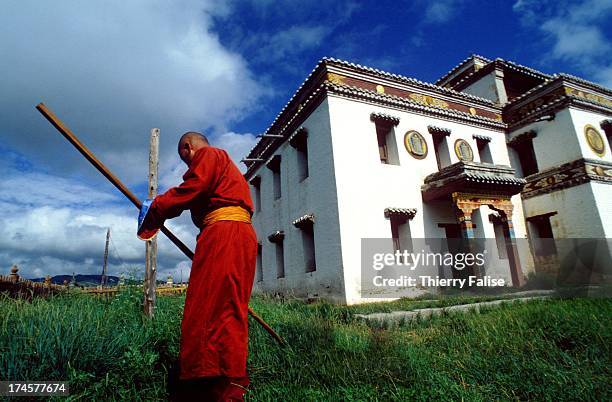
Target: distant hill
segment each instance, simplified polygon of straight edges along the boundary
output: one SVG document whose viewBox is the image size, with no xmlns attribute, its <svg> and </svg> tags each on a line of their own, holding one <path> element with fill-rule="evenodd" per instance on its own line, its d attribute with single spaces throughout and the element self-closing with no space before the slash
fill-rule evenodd
<svg viewBox="0 0 612 402">
<path fill-rule="evenodd" d="M 101 275 L 89 275 L 77 274 L 75 276 L 77 284 L 81 286 L 96 286 L 100 284 L 101 279 Z M 55 284 L 63 284 L 65 279 L 70 283 L 72 280 L 72 275 L 56 275 L 51 278 L 51 282 Z M 119 278 L 115 276 L 107 276 L 106 281 L 107 285 L 117 285 L 119 281 Z M 35 278 L 30 280 L 34 282 L 44 282 L 44 278 Z"/>
</svg>

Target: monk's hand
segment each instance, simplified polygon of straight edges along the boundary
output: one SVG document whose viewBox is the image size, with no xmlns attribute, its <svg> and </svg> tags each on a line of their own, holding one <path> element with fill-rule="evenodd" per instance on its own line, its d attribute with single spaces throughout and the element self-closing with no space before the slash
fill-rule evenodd
<svg viewBox="0 0 612 402">
<path fill-rule="evenodd" d="M 151 204 L 153 201 L 153 199 L 146 199 L 142 204 L 138 218 L 138 231 L 140 231 L 143 222 L 146 216 Z"/>
</svg>

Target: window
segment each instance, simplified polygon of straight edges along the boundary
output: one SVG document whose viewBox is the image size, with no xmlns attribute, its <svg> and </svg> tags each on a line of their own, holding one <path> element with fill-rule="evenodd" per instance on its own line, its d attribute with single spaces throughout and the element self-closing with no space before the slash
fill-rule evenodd
<svg viewBox="0 0 612 402">
<path fill-rule="evenodd" d="M 282 194 L 281 191 L 281 155 L 274 155 L 267 164 L 267 166 L 273 173 L 273 187 L 274 199 L 280 199 Z"/>
<path fill-rule="evenodd" d="M 261 211 L 261 178 L 260 176 L 256 176 L 252 179 L 251 179 L 250 183 L 253 188 L 254 192 L 254 202 L 255 212 L 257 212 Z"/>
<path fill-rule="evenodd" d="M 257 282 L 262 282 L 263 280 L 263 276 L 262 255 L 262 247 L 261 243 L 258 243 L 257 249 L 256 268 L 256 278 Z"/>
<path fill-rule="evenodd" d="M 396 143 L 394 127 L 399 123 L 399 119 L 395 117 L 380 113 L 371 113 L 371 119 L 375 124 L 377 139 L 380 161 L 384 164 L 388 164 L 399 165 L 399 157 Z"/>
<path fill-rule="evenodd" d="M 528 222 L 535 256 L 547 256 L 556 255 L 557 253 L 556 245 L 554 240 L 552 228 L 550 221 L 550 217 L 557 214 L 554 212 L 527 218 Z"/>
<path fill-rule="evenodd" d="M 398 251 L 402 252 L 405 250 L 412 253 L 413 249 L 412 238 L 408 221 L 416 215 L 416 209 L 410 208 L 385 208 L 385 217 L 389 219 L 391 228 L 391 234 L 394 251 Z"/>
<path fill-rule="evenodd" d="M 473 135 L 473 137 L 476 141 L 480 160 L 481 163 L 488 163 L 492 164 L 493 162 L 489 146 L 491 139 L 490 137 L 482 135 Z"/>
<path fill-rule="evenodd" d="M 315 246 L 314 237 L 314 217 L 311 213 L 293 221 L 293 225 L 301 231 L 305 272 L 314 272 L 316 269 Z"/>
<path fill-rule="evenodd" d="M 612 147 L 612 119 L 606 119 L 608 120 L 604 120 L 600 123 L 600 127 L 603 129 L 608 141 L 608 146 Z"/>
<path fill-rule="evenodd" d="M 309 176 L 308 159 L 308 148 L 307 144 L 308 134 L 307 130 L 304 128 L 299 128 L 296 132 L 289 140 L 290 145 L 296 150 L 298 171 L 299 180 L 301 181 Z"/>
<path fill-rule="evenodd" d="M 518 157 L 522 172 L 524 177 L 537 173 L 539 169 L 537 163 L 534 149 L 532 139 L 536 137 L 536 134 L 533 130 L 516 136 L 508 142 L 508 145 L 514 149 Z"/>
<path fill-rule="evenodd" d="M 282 241 L 275 243 L 277 274 L 277 279 L 280 278 L 284 278 L 285 276 L 284 257 L 284 243 L 285 242 Z"/>
<path fill-rule="evenodd" d="M 277 279 L 285 277 L 284 249 L 284 231 L 277 231 L 268 236 L 269 241 L 275 245 L 276 268 L 277 274 Z"/>
<path fill-rule="evenodd" d="M 434 148 L 438 169 L 442 169 L 450 164 L 450 155 L 447 140 L 447 138 L 450 134 L 450 130 L 448 129 L 432 126 L 428 126 L 428 130 L 433 137 Z"/>
</svg>

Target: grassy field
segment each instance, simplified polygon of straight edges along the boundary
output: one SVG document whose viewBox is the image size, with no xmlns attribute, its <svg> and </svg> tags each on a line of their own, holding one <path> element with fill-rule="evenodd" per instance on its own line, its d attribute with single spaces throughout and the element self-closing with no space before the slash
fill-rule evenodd
<svg viewBox="0 0 612 402">
<path fill-rule="evenodd" d="M 251 326 L 249 367 L 253 383 L 248 400 L 477 400 L 611 400 L 612 301 L 608 299 L 552 299 L 501 307 L 484 312 L 445 316 L 412 323 L 393 329 L 371 328 L 352 318 L 352 313 L 463 302 L 458 298 L 441 302 L 401 301 L 387 305 L 342 307 L 321 303 L 307 304 L 297 301 L 277 301 L 255 298 L 251 306 L 285 337 L 291 346 L 281 350 L 255 322 Z M 5 299 L 0 300 L 0 378 L 15 380 L 69 380 L 72 399 L 119 400 L 163 400 L 166 396 L 167 371 L 178 355 L 183 296 L 160 297 L 155 320 L 149 321 L 140 315 L 140 292 L 126 292 L 107 303 L 90 297 L 64 296 L 28 303 Z"/>
</svg>

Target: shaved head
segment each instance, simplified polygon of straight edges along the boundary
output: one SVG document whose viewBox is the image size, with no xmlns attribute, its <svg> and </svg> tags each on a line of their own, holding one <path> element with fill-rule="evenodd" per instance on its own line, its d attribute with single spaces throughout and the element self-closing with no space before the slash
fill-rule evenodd
<svg viewBox="0 0 612 402">
<path fill-rule="evenodd" d="M 178 152 L 181 159 L 189 167 L 196 151 L 202 148 L 209 146 L 208 139 L 203 134 L 196 132 L 190 131 L 183 134 L 180 139 L 178 145 Z"/>
<path fill-rule="evenodd" d="M 208 139 L 203 134 L 196 132 L 190 131 L 185 133 L 180 137 L 179 144 L 186 142 L 188 142 L 192 144 L 199 143 L 204 143 L 207 145 L 209 145 Z"/>
</svg>

